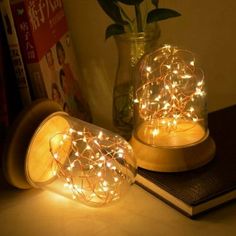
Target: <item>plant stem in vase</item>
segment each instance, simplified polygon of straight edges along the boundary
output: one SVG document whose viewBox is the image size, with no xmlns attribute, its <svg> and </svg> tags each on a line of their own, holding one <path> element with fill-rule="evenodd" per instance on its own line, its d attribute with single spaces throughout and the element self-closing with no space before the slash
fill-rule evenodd
<svg viewBox="0 0 236 236">
<path fill-rule="evenodd" d="M 127 139 L 130 138 L 133 127 L 133 90 L 134 70 L 137 63 L 142 56 L 144 54 L 149 51 L 153 48 L 157 47 L 160 33 L 159 29 L 156 24 L 152 30 L 144 32 L 138 33 L 128 33 L 115 36 L 115 41 L 117 46 L 118 52 L 118 65 L 116 73 L 116 77 L 113 92 L 113 123 L 118 133 Z"/>
</svg>

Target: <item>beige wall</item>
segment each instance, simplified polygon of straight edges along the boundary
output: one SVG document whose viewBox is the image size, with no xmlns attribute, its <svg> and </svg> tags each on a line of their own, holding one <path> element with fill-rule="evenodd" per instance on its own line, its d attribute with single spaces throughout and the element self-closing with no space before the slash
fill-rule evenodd
<svg viewBox="0 0 236 236">
<path fill-rule="evenodd" d="M 182 13 L 181 17 L 164 21 L 159 24 L 162 31 L 161 42 L 173 44 L 190 50 L 198 54 L 208 82 L 208 103 L 209 111 L 211 111 L 234 104 L 236 104 L 236 0 L 230 0 L 222 1 L 220 0 L 160 0 L 160 5 L 164 7 L 169 7 L 177 10 Z M 113 38 L 104 41 L 104 32 L 107 25 L 111 22 L 98 5 L 96 0 L 64 0 L 65 7 L 69 25 L 75 45 L 79 63 L 83 76 L 83 82 L 85 86 L 91 108 L 96 123 L 107 128 L 111 128 L 112 90 L 117 60 L 117 53 Z"/>
</svg>

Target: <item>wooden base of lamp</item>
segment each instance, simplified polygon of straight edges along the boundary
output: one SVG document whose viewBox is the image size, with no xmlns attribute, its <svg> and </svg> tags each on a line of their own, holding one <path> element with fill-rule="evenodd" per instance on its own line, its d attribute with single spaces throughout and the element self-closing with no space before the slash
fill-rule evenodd
<svg viewBox="0 0 236 236">
<path fill-rule="evenodd" d="M 215 152 L 215 144 L 212 138 L 208 136 L 202 141 L 196 144 L 189 146 L 178 148 L 169 148 L 153 147 L 145 144 L 136 139 L 133 135 L 130 142 L 130 143 L 133 148 L 137 161 L 138 166 L 145 169 L 154 171 L 165 172 L 176 172 L 185 171 L 197 168 L 206 164 L 213 159 Z"/>
<path fill-rule="evenodd" d="M 20 114 L 16 119 L 12 125 L 7 138 L 3 158 L 3 170 L 6 180 L 12 185 L 18 188 L 23 189 L 27 189 L 32 187 L 27 180 L 26 176 L 25 167 L 25 161 L 29 144 L 33 135 L 42 121 L 52 113 L 62 111 L 61 106 L 55 102 L 45 99 L 40 99 L 35 101 Z"/>
</svg>

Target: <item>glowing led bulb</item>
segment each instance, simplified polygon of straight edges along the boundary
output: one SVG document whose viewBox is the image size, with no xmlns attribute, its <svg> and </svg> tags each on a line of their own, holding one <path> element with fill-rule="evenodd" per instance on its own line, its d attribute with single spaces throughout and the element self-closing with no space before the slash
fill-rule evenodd
<svg viewBox="0 0 236 236">
<path fill-rule="evenodd" d="M 157 136 L 159 134 L 159 130 L 157 129 L 153 129 L 152 134 L 153 132 L 153 136 Z"/>
</svg>

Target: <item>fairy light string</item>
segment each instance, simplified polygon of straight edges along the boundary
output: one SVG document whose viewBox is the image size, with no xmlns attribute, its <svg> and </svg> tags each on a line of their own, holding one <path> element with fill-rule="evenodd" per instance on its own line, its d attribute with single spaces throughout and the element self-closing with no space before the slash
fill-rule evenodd
<svg viewBox="0 0 236 236">
<path fill-rule="evenodd" d="M 56 134 L 50 141 L 50 149 L 53 159 L 53 166 L 52 171 L 56 174 L 58 178 L 62 179 L 64 183 L 64 188 L 69 191 L 73 199 L 77 199 L 89 205 L 97 206 L 101 206 L 113 201 L 118 200 L 121 196 L 123 189 L 127 185 L 132 184 L 134 180 L 133 173 L 135 171 L 132 167 L 126 160 L 129 159 L 128 155 L 132 154 L 132 149 L 121 137 L 108 135 L 101 130 L 97 135 L 87 128 L 83 128 L 80 132 L 72 128 L 62 133 Z"/>
<path fill-rule="evenodd" d="M 155 123 L 155 127 L 153 135 L 157 135 L 162 130 L 170 132 L 176 130 L 180 122 L 184 120 L 190 120 L 193 124 L 199 121 L 202 117 L 198 116 L 200 112 L 196 110 L 196 104 L 200 104 L 203 100 L 203 98 L 206 94 L 205 90 L 204 75 L 201 69 L 196 66 L 195 58 L 190 51 L 179 49 L 177 47 L 173 47 L 169 45 L 166 45 L 155 52 L 141 64 L 139 72 L 141 77 L 141 82 L 136 89 L 134 103 L 137 103 L 139 115 L 144 121 L 150 121 L 150 125 Z"/>
</svg>

